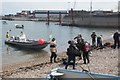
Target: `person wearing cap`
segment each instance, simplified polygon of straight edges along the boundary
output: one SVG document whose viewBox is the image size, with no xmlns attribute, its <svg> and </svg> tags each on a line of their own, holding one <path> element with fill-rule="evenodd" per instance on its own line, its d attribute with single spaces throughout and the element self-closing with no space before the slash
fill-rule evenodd
<svg viewBox="0 0 120 80">
<path fill-rule="evenodd" d="M 72 40 L 68 41 L 69 47 L 68 49 L 67 47 L 67 51 L 68 61 L 65 67 L 66 70 L 69 64 L 70 66 L 70 62 L 73 61 L 73 62 L 72 66 L 73 64 L 73 69 L 75 69 L 75 55 L 76 57 L 75 53 L 76 47 L 74 45 L 74 41 L 70 41 Z"/>
<path fill-rule="evenodd" d="M 114 42 L 114 50 L 117 46 L 118 50 L 120 46 L 120 39 L 119 41 L 120 35 L 118 32 L 119 31 L 116 31 L 113 36 Z"/>
<path fill-rule="evenodd" d="M 55 38 L 52 38 L 51 42 L 50 43 L 50 50 L 51 54 L 50 59 L 50 63 L 52 63 L 52 59 L 54 58 L 54 62 L 56 63 L 56 57 L 57 57 L 56 53 L 57 51 L 56 46 L 56 42 Z"/>
</svg>

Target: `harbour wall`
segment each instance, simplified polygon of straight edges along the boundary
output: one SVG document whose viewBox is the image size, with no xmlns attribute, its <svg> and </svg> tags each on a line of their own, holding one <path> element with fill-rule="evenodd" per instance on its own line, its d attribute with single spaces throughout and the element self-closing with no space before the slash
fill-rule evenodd
<svg viewBox="0 0 120 80">
<path fill-rule="evenodd" d="M 9 20 L 22 21 L 48 21 L 48 18 L 46 17 L 36 17 L 32 18 L 26 17 L 3 17 L 0 19 L 5 20 Z M 52 15 L 49 19 L 49 21 L 58 22 L 59 22 L 59 17 L 53 16 Z"/>
<path fill-rule="evenodd" d="M 85 27 L 85 26 L 90 27 L 106 27 L 111 28 L 109 27 L 113 28 L 117 28 L 120 27 L 120 17 L 90 17 L 92 18 L 88 17 L 83 18 L 81 17 L 76 17 L 72 19 L 71 17 L 66 17 L 68 18 L 64 18 L 62 22 L 63 27 L 64 25 L 67 26 L 65 25 L 72 26 Z"/>
<path fill-rule="evenodd" d="M 98 17 L 94 16 L 91 16 L 91 19 L 89 16 L 85 17 L 78 16 L 73 18 L 69 16 L 70 17 L 64 17 L 62 16 L 61 20 L 61 25 L 64 26 L 70 26 L 85 27 L 99 27 L 114 28 L 120 28 L 120 16 L 116 16 L 102 17 L 104 16 L 100 17 L 102 16 L 96 16 Z M 2 17 L 2 20 L 11 20 L 26 21 L 48 21 L 47 17 L 34 18 L 20 17 Z M 53 16 L 49 18 L 49 21 L 58 22 L 60 21 L 59 18 L 60 17 L 53 17 Z"/>
</svg>

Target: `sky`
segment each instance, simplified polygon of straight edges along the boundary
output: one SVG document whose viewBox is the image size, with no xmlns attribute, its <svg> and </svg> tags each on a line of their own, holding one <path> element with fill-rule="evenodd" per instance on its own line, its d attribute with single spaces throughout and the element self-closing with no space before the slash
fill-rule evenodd
<svg viewBox="0 0 120 80">
<path fill-rule="evenodd" d="M 2 9 L 1 13 L 2 15 L 9 14 L 14 14 L 18 12 L 21 12 L 23 10 L 32 10 L 30 11 L 37 10 L 42 10 L 40 9 L 45 10 L 51 9 L 58 10 L 56 9 L 63 10 L 70 10 L 72 8 L 81 10 L 85 10 L 89 11 L 90 9 L 90 2 L 92 1 L 92 6 L 93 10 L 110 10 L 117 11 L 118 7 L 118 2 L 119 0 L 2 0 L 2 3 L 0 3 L 1 8 L 0 6 L 1 9 L 2 7 L 1 11 Z"/>
</svg>

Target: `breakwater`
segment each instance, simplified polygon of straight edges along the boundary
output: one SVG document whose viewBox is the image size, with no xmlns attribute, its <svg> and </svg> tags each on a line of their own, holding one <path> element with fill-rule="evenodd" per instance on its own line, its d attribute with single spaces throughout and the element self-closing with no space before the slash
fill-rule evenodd
<svg viewBox="0 0 120 80">
<path fill-rule="evenodd" d="M 117 16 L 93 16 L 89 17 L 91 16 L 83 17 L 79 16 L 77 17 L 71 18 L 73 17 L 65 17 L 63 20 L 62 25 L 64 26 L 68 26 L 66 25 L 71 26 L 86 27 L 94 27 L 98 28 L 99 27 L 112 28 L 116 28 L 120 27 L 120 22 L 119 24 L 120 18 L 120 16 L 116 15 Z"/>
<path fill-rule="evenodd" d="M 7 17 L 3 16 L 2 19 L 3 20 L 8 20 L 23 21 L 45 21 L 49 23 L 50 22 L 58 22 L 63 26 L 70 26 L 85 27 L 89 27 L 102 28 L 100 27 L 107 28 L 119 28 L 120 26 L 120 12 L 119 14 L 113 15 L 102 16 L 94 15 L 90 16 L 90 15 L 85 16 L 81 15 L 73 16 L 66 16 L 68 17 L 64 16 L 60 17 L 62 16 L 55 16 L 55 15 L 51 17 L 48 18 L 47 16 L 45 17 L 38 17 L 40 18 L 36 17 L 31 17 L 33 18 L 25 17 Z"/>
<path fill-rule="evenodd" d="M 31 17 L 33 18 L 27 17 L 6 17 L 4 16 L 0 19 L 4 20 L 8 20 L 17 21 L 48 21 L 48 18 L 46 17 Z M 49 21 L 54 22 L 59 22 L 60 21 L 59 18 L 60 17 L 54 16 L 50 17 L 49 16 Z"/>
</svg>

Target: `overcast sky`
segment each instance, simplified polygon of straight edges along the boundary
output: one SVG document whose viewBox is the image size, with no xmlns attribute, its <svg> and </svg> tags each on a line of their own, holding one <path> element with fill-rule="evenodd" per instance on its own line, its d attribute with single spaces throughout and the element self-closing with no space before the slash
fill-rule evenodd
<svg viewBox="0 0 120 80">
<path fill-rule="evenodd" d="M 56 9 L 67 10 L 71 8 L 73 8 L 83 10 L 81 9 L 86 10 L 90 10 L 90 4 L 91 0 L 2 0 L 2 13 L 0 14 L 11 14 L 9 13 L 16 14 L 14 13 L 19 12 L 23 10 L 31 10 L 31 11 L 36 10 L 47 9 L 45 10 L 50 9 Z M 112 10 L 117 11 L 118 1 L 120 0 L 92 0 L 92 4 L 93 10 Z"/>
</svg>

